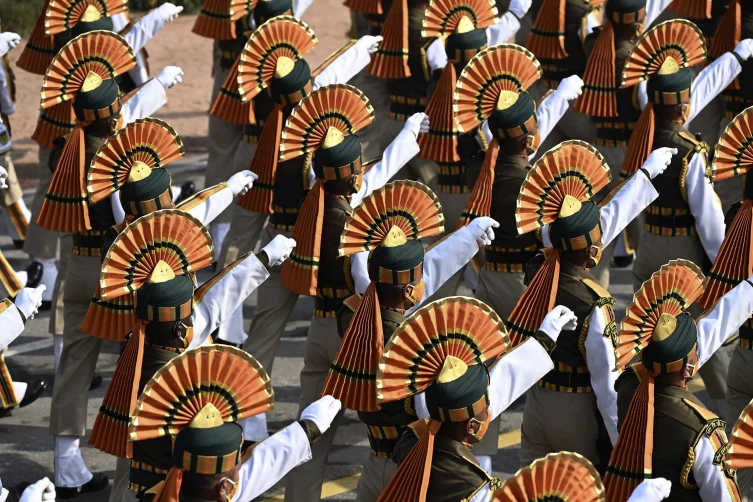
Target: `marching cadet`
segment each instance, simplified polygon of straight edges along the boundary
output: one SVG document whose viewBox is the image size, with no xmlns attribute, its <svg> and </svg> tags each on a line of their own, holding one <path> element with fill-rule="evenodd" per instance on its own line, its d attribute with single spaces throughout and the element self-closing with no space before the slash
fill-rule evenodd
<svg viewBox="0 0 753 502">
<path fill-rule="evenodd" d="M 328 429 L 340 409 L 340 402 L 330 396 L 324 396 L 302 411 L 299 420 L 287 426 L 265 440 L 252 446 L 246 439 L 240 422 L 270 409 L 275 401 L 269 375 L 254 358 L 240 349 L 223 345 L 212 345 L 194 349 L 176 357 L 164 366 L 148 381 L 129 426 L 129 439 L 139 442 L 167 439 L 162 445 L 167 449 L 164 453 L 170 464 L 165 480 L 152 487 L 141 500 L 157 502 L 179 502 L 199 499 L 223 502 L 243 502 L 252 500 L 274 485 L 291 469 L 311 458 L 311 444 Z M 172 373 L 180 374 L 178 381 L 173 381 Z M 167 399 L 157 398 L 167 392 Z M 183 399 L 190 394 L 191 400 Z"/>
<path fill-rule="evenodd" d="M 268 242 L 281 231 L 289 232 L 295 223 L 299 208 L 309 188 L 309 168 L 301 158 L 278 162 L 276 149 L 283 133 L 282 126 L 297 103 L 312 92 L 326 85 L 344 84 L 367 65 L 381 38 L 366 36 L 331 55 L 322 66 L 312 71 L 304 57 L 314 46 L 317 41 L 316 36 L 307 24 L 291 16 L 277 16 L 264 23 L 251 36 L 212 109 L 216 115 L 235 115 L 239 106 L 246 110 L 253 110 L 257 124 L 258 142 L 262 145 L 251 161 L 250 153 L 237 165 L 250 166 L 261 176 L 260 182 L 234 208 L 228 245 L 221 248 L 220 263 L 231 262 L 237 252 L 247 252 L 254 249 L 261 233 L 263 243 Z M 238 309 L 228 321 L 221 326 L 218 339 L 240 346 L 246 339 L 243 324 L 242 309 Z M 289 313 L 285 305 L 266 304 L 258 306 L 256 321 L 268 324 L 267 316 L 278 316 L 281 321 L 279 337 Z M 266 361 L 261 351 L 254 353 L 263 360 L 271 373 L 272 360 Z M 270 223 L 262 235 L 262 229 L 268 218 Z M 242 145 L 237 156 L 246 151 Z"/>
<path fill-rule="evenodd" d="M 520 189 L 516 211 L 517 230 L 522 234 L 540 229 L 545 249 L 545 261 L 533 277 L 508 318 L 508 326 L 516 340 L 534 331 L 555 302 L 570 307 L 578 317 L 577 328 L 562 333 L 552 353 L 555 368 L 548 373 L 527 393 L 522 425 L 521 464 L 526 464 L 548 453 L 562 450 L 573 451 L 586 457 L 599 469 L 605 467 L 610 446 L 617 437 L 616 397 L 613 387 L 613 351 L 609 336 L 615 329 L 612 296 L 596 282 L 590 270 L 599 263 L 601 251 L 658 195 L 650 180 L 663 171 L 671 161 L 673 151 L 667 148 L 654 152 L 640 171 L 623 184 L 618 192 L 598 205 L 591 199 L 610 182 L 609 168 L 604 159 L 591 145 L 574 139 L 559 145 L 543 155 L 534 165 Z"/>
<path fill-rule="evenodd" d="M 501 481 L 490 476 L 475 460 L 469 448 L 485 436 L 488 424 L 553 366 L 548 353 L 564 327 L 573 327 L 577 321 L 573 312 L 562 306 L 555 307 L 536 330 L 534 335 L 513 349 L 503 322 L 486 304 L 463 297 L 452 297 L 434 302 L 420 309 L 400 325 L 384 348 L 376 378 L 377 402 L 383 404 L 401 400 L 422 393 L 417 409 L 420 420 L 407 427 L 393 449 L 392 458 L 400 465 L 378 500 L 385 502 L 408 500 L 420 502 L 427 501 L 486 500 Z"/>
<path fill-rule="evenodd" d="M 182 81 L 182 69 L 167 65 L 154 79 L 144 81 L 148 74 L 142 51 L 147 42 L 170 21 L 176 18 L 183 8 L 167 2 L 135 22 L 126 24 L 125 20 L 128 10 L 127 3 L 120 0 L 86 0 L 81 2 L 57 1 L 53 7 L 46 1 L 25 47 L 16 65 L 33 74 L 44 75 L 54 56 L 74 36 L 93 30 L 120 31 L 136 55 L 136 67 L 118 77 L 119 86 L 141 86 L 123 99 L 121 113 L 124 125 L 137 118 L 151 115 L 167 102 L 166 90 Z M 31 204 L 31 212 L 36 217 L 43 202 L 51 175 L 50 154 L 56 141 L 60 141 L 75 128 L 76 119 L 68 101 L 48 108 L 42 108 L 32 138 L 39 146 L 40 181 Z M 33 265 L 41 269 L 42 281 L 46 286 L 44 309 L 51 307 L 59 270 L 56 261 L 60 256 L 60 271 L 64 268 L 66 253 L 59 253 L 59 234 L 31 222 L 23 250 L 31 257 Z M 56 365 L 62 348 L 62 298 L 58 295 L 58 304 L 51 317 L 50 332 L 57 336 L 55 343 Z"/>
<path fill-rule="evenodd" d="M 748 277 L 720 298 L 713 310 L 696 322 L 688 311 L 705 287 L 705 278 L 699 267 L 688 261 L 680 259 L 671 261 L 662 267 L 640 288 L 623 321 L 619 333 L 614 333 L 615 356 L 618 370 L 624 370 L 615 385 L 618 394 L 620 434 L 610 459 L 605 480 L 607 500 L 621 500 L 644 477 L 660 476 L 672 481 L 671 500 L 740 501 L 734 473 L 720 457 L 727 450 L 726 423 L 705 407 L 687 388 L 687 383 L 722 344 L 753 312 L 753 284 Z"/>
</svg>

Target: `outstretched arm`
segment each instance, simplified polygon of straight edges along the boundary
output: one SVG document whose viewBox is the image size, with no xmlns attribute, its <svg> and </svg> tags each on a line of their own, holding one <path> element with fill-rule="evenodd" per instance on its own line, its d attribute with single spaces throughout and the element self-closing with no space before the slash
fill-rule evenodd
<svg viewBox="0 0 753 502">
<path fill-rule="evenodd" d="M 602 308 L 596 308 L 591 315 L 585 344 L 586 358 L 592 387 L 596 397 L 597 406 L 602 417 L 612 444 L 616 442 L 618 434 L 617 396 L 614 385 L 619 375 L 616 371 L 612 371 L 616 366 L 614 350 L 607 328 L 616 328 L 614 325 L 610 327 Z"/>
<path fill-rule="evenodd" d="M 697 152 L 691 157 L 685 177 L 687 198 L 690 211 L 694 218 L 696 231 L 706 254 L 711 262 L 714 262 L 725 235 L 724 215 L 721 203 L 710 180 L 706 175 L 706 157 L 704 153 Z"/>
<path fill-rule="evenodd" d="M 747 280 L 741 282 L 721 297 L 712 310 L 706 315 L 698 320 L 697 324 L 698 332 L 698 363 L 699 367 L 706 363 L 719 347 L 736 332 L 739 328 L 753 313 L 753 285 Z"/>
<path fill-rule="evenodd" d="M 315 90 L 327 85 L 347 83 L 351 79 L 369 64 L 372 54 L 378 49 L 378 45 L 382 38 L 381 36 L 373 36 L 367 35 L 360 38 L 354 45 L 349 48 L 328 65 L 322 72 L 314 78 L 313 88 Z"/>
</svg>

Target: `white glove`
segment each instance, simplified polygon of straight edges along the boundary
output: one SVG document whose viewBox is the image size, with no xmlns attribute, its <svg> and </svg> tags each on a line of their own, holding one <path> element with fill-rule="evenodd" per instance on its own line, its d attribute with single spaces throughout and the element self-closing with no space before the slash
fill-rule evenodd
<svg viewBox="0 0 753 502">
<path fill-rule="evenodd" d="M 38 310 L 42 303 L 43 294 L 47 287 L 43 284 L 35 288 L 22 288 L 14 300 L 14 304 L 27 320 L 33 318 L 37 314 Z"/>
<path fill-rule="evenodd" d="M 638 485 L 632 493 L 627 502 L 658 502 L 669 497 L 672 485 L 671 481 L 664 478 L 646 479 Z"/>
<path fill-rule="evenodd" d="M 21 36 L 19 34 L 12 32 L 4 32 L 0 34 L 0 57 L 4 56 L 8 52 L 14 48 L 19 44 L 21 40 Z"/>
<path fill-rule="evenodd" d="M 426 52 L 427 62 L 432 72 L 441 69 L 445 68 L 448 62 L 448 58 L 446 52 L 443 38 L 438 38 L 430 44 Z"/>
<path fill-rule="evenodd" d="M 308 420 L 315 423 L 321 434 L 326 432 L 342 407 L 341 402 L 330 395 L 325 395 L 305 408 L 302 412 L 300 418 L 302 420 Z"/>
<path fill-rule="evenodd" d="M 43 502 L 54 501 L 56 498 L 55 487 L 51 480 L 45 477 L 28 486 L 23 492 L 20 498 L 19 502 Z"/>
<path fill-rule="evenodd" d="M 296 241 L 283 235 L 276 235 L 262 250 L 267 256 L 269 266 L 273 267 L 281 264 L 289 257 L 296 245 Z"/>
<path fill-rule="evenodd" d="M 0 189 L 7 189 L 8 187 L 7 181 L 9 176 L 7 170 L 2 166 L 0 166 Z"/>
<path fill-rule="evenodd" d="M 411 115 L 407 120 L 402 130 L 408 130 L 417 138 L 419 133 L 427 133 L 429 130 L 429 119 L 428 115 L 422 112 Z"/>
<path fill-rule="evenodd" d="M 166 90 L 178 84 L 183 82 L 183 78 L 184 72 L 180 67 L 176 66 L 167 66 L 162 69 L 157 77 L 157 79 L 164 88 Z"/>
<path fill-rule="evenodd" d="M 674 154 L 677 154 L 678 150 L 676 148 L 662 147 L 651 152 L 650 154 L 642 166 L 648 173 L 650 178 L 652 179 L 664 172 L 671 162 Z"/>
<path fill-rule="evenodd" d="M 183 10 L 185 8 L 182 6 L 178 6 L 170 2 L 166 2 L 158 7 L 156 10 L 159 14 L 163 25 L 167 23 L 175 20 Z"/>
<path fill-rule="evenodd" d="M 477 217 L 469 223 L 468 227 L 477 243 L 480 247 L 491 245 L 495 238 L 493 228 L 498 228 L 499 224 L 497 221 L 489 217 Z"/>
<path fill-rule="evenodd" d="M 556 92 L 560 93 L 563 97 L 569 101 L 576 99 L 577 97 L 581 95 L 584 82 L 578 75 L 571 75 L 560 82 L 557 88 Z"/>
<path fill-rule="evenodd" d="M 733 50 L 741 59 L 746 60 L 753 56 L 753 39 L 748 38 L 740 41 Z"/>
<path fill-rule="evenodd" d="M 545 333 L 552 341 L 556 342 L 558 337 L 562 330 L 574 330 L 577 326 L 577 318 L 573 311 L 566 307 L 561 305 L 557 305 L 546 315 L 539 328 L 539 330 Z"/>
<path fill-rule="evenodd" d="M 376 53 L 383 38 L 382 36 L 377 36 L 365 35 L 359 39 L 356 43 L 359 47 L 365 47 L 366 51 L 370 54 Z"/>
<path fill-rule="evenodd" d="M 242 195 L 252 188 L 254 182 L 259 176 L 249 170 L 243 170 L 234 174 L 227 180 L 227 184 L 233 193 L 234 196 Z"/>
<path fill-rule="evenodd" d="M 508 9 L 519 20 L 523 18 L 527 13 L 531 6 L 531 0 L 511 0 Z"/>
</svg>

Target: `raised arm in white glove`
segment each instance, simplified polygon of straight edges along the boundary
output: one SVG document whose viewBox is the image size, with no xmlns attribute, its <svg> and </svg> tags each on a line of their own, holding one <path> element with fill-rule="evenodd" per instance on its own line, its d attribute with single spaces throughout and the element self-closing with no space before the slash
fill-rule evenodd
<svg viewBox="0 0 753 502">
<path fill-rule="evenodd" d="M 314 423 L 322 434 L 326 432 L 330 427 L 332 422 L 340 411 L 342 405 L 339 400 L 330 395 L 325 395 L 305 408 L 302 412 L 300 418 L 302 420 L 307 420 Z"/>
<path fill-rule="evenodd" d="M 532 2 L 531 0 L 511 0 L 509 5 L 508 10 L 520 20 L 526 15 L 529 10 L 531 6 Z"/>
<path fill-rule="evenodd" d="M 45 477 L 28 486 L 23 492 L 18 502 L 51 502 L 56 500 L 56 496 L 54 484 L 52 482 L 49 478 Z"/>
<path fill-rule="evenodd" d="M 569 101 L 572 101 L 581 95 L 584 82 L 578 75 L 571 75 L 560 82 L 557 88 L 557 92 L 561 93 L 562 96 Z"/>
<path fill-rule="evenodd" d="M 424 134 L 429 131 L 429 118 L 427 114 L 422 112 L 418 112 L 420 113 L 415 113 L 408 118 L 404 127 L 403 126 L 403 130 L 409 130 L 414 136 L 416 139 L 420 133 Z"/>
<path fill-rule="evenodd" d="M 477 217 L 469 223 L 468 227 L 480 248 L 481 247 L 491 245 L 495 238 L 494 229 L 499 227 L 499 223 L 495 220 L 489 217 Z"/>
<path fill-rule="evenodd" d="M 438 38 L 431 43 L 427 49 L 426 54 L 428 64 L 432 72 L 434 71 L 443 69 L 448 64 L 448 59 L 444 43 L 444 39 Z"/>
<path fill-rule="evenodd" d="M 734 53 L 738 55 L 741 59 L 746 60 L 753 56 L 753 39 L 748 38 L 740 41 L 734 49 Z"/>
<path fill-rule="evenodd" d="M 557 305 L 546 315 L 539 328 L 539 330 L 548 336 L 552 341 L 556 342 L 562 330 L 574 330 L 577 326 L 577 318 L 573 311 L 567 307 L 562 305 Z"/>
<path fill-rule="evenodd" d="M 19 44 L 21 40 L 21 36 L 19 34 L 12 32 L 4 32 L 0 34 L 0 57 L 4 56 L 8 52 L 14 48 Z"/>
<path fill-rule="evenodd" d="M 376 53 L 383 38 L 381 35 L 377 36 L 365 35 L 360 38 L 355 45 L 364 46 L 366 50 L 370 55 Z"/>
<path fill-rule="evenodd" d="M 638 485 L 632 493 L 627 502 L 658 502 L 669 497 L 671 490 L 672 482 L 664 478 L 646 479 Z"/>
<path fill-rule="evenodd" d="M 23 315 L 26 320 L 31 319 L 37 314 L 38 310 L 42 303 L 42 298 L 43 294 L 46 289 L 46 285 L 41 285 L 35 288 L 24 288 L 19 292 L 14 301 L 14 304 Z"/>
<path fill-rule="evenodd" d="M 6 169 L 2 166 L 0 166 L 0 189 L 7 189 L 8 187 L 7 181 L 8 179 L 8 173 Z"/>
<path fill-rule="evenodd" d="M 183 82 L 183 78 L 184 72 L 180 67 L 176 66 L 167 66 L 162 69 L 157 77 L 157 79 L 164 88 L 166 90 L 178 84 Z"/>
<path fill-rule="evenodd" d="M 662 147 L 651 152 L 641 168 L 647 173 L 649 178 L 652 179 L 664 172 L 671 162 L 673 155 L 677 154 L 678 150 L 676 148 Z"/>
<path fill-rule="evenodd" d="M 249 170 L 243 170 L 234 174 L 227 180 L 227 184 L 233 193 L 234 196 L 242 195 L 252 188 L 254 182 L 259 176 Z"/>
<path fill-rule="evenodd" d="M 160 22 L 161 24 L 159 28 L 160 30 L 166 24 L 178 18 L 179 14 L 183 11 L 184 7 L 176 5 L 171 2 L 166 2 L 155 9 L 155 10 L 160 16 Z"/>
<path fill-rule="evenodd" d="M 296 241 L 293 239 L 280 234 L 272 239 L 261 251 L 266 254 L 269 267 L 277 266 L 281 264 L 289 257 L 296 245 Z"/>
</svg>

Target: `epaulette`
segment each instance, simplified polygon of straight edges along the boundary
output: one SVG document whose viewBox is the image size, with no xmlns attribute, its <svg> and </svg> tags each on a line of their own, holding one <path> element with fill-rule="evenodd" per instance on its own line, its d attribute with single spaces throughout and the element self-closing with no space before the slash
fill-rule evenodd
<svg viewBox="0 0 753 502">
<path fill-rule="evenodd" d="M 734 478 L 734 471 L 727 469 L 722 461 L 728 447 L 726 432 L 726 422 L 711 411 L 699 404 L 689 399 L 683 398 L 682 402 L 687 406 L 704 422 L 704 426 L 700 430 L 692 444 L 690 445 L 686 461 L 682 468 L 680 477 L 682 486 L 687 489 L 698 489 L 698 486 L 690 480 L 690 476 L 695 460 L 695 448 L 699 441 L 705 436 L 711 443 L 714 453 L 713 463 L 722 467 L 725 473 L 729 477 Z"/>
<path fill-rule="evenodd" d="M 709 151 L 709 146 L 706 142 L 692 134 L 681 129 L 678 133 L 679 136 L 684 139 L 691 143 L 694 147 L 694 151 L 699 152 L 703 152 L 705 153 Z"/>
<path fill-rule="evenodd" d="M 581 282 L 585 285 L 594 293 L 600 298 L 612 298 L 611 294 L 597 282 L 589 278 L 582 278 Z"/>
</svg>

